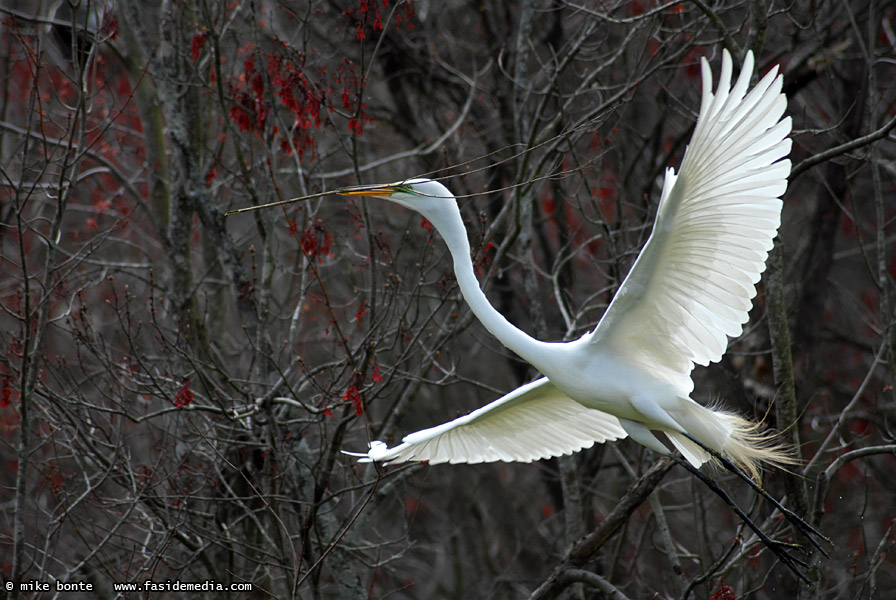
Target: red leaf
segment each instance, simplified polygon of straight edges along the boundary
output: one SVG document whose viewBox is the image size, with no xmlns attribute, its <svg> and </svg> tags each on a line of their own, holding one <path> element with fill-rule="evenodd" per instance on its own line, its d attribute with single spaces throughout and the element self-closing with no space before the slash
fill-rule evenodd
<svg viewBox="0 0 896 600">
<path fill-rule="evenodd" d="M 724 580 L 722 580 L 719 587 L 716 591 L 710 598 L 710 600 L 737 600 L 737 597 L 731 587 L 727 585 L 724 585 Z"/>
<path fill-rule="evenodd" d="M 194 63 L 200 56 L 207 39 L 207 33 L 201 32 L 194 35 L 191 41 L 191 48 L 190 53 Z"/>
<path fill-rule="evenodd" d="M 355 408 L 356 415 L 361 416 L 363 413 L 363 406 L 360 394 L 354 383 L 351 383 L 342 397 L 342 401 L 348 401 L 352 402 Z"/>
<path fill-rule="evenodd" d="M 252 121 L 251 117 L 246 109 L 238 104 L 235 104 L 230 107 L 229 113 L 231 120 L 233 120 L 242 131 L 248 131 L 252 125 Z"/>
<path fill-rule="evenodd" d="M 118 21 L 113 15 L 106 13 L 103 17 L 102 30 L 103 34 L 113 40 L 117 40 L 118 34 Z"/>
<path fill-rule="evenodd" d="M 361 326 L 361 320 L 366 313 L 368 308 L 368 302 L 366 301 L 362 301 L 357 310 L 355 315 L 357 327 L 359 330 Z"/>
<path fill-rule="evenodd" d="M 0 387 L 0 407 L 4 408 L 9 406 L 12 395 L 11 378 L 9 375 L 4 375 L 2 383 L 2 387 Z"/>
<path fill-rule="evenodd" d="M 194 399 L 194 395 L 190 389 L 190 382 L 189 378 L 184 378 L 182 386 L 176 394 L 174 403 L 177 408 L 183 408 L 190 405 Z"/>
<path fill-rule="evenodd" d="M 328 256 L 331 244 L 331 238 L 329 234 L 321 221 L 317 220 L 303 233 L 300 242 L 303 252 L 310 257 L 318 257 L 318 262 L 322 262 L 322 256 Z"/>
<path fill-rule="evenodd" d="M 408 0 L 402 4 L 403 14 L 396 11 L 395 19 L 396 27 L 400 27 L 402 20 L 406 21 L 408 30 L 414 29 L 414 24 L 412 23 L 412 19 L 416 14 L 416 12 L 413 4 L 413 0 Z"/>
</svg>

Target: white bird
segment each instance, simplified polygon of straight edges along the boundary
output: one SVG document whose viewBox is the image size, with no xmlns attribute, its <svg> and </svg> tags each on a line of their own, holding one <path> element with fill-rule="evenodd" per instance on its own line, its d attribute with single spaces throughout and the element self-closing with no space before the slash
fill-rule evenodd
<svg viewBox="0 0 896 600">
<path fill-rule="evenodd" d="M 719 361 L 730 338 L 740 335 L 780 222 L 782 200 L 790 171 L 791 119 L 783 117 L 787 102 L 776 66 L 748 93 L 755 60 L 749 52 L 737 80 L 731 89 L 732 60 L 725 50 L 718 89 L 711 93 L 712 77 L 707 61 L 702 59 L 702 101 L 694 133 L 678 172 L 667 168 L 652 233 L 596 328 L 575 341 L 561 343 L 537 341 L 507 321 L 488 301 L 475 276 L 467 235 L 455 197 L 441 183 L 423 178 L 382 185 L 365 185 L 336 190 L 341 195 L 381 197 L 419 212 L 439 231 L 451 252 L 458 286 L 474 314 L 495 337 L 542 373 L 542 377 L 461 418 L 405 436 L 401 444 L 390 449 L 381 441 L 372 442 L 363 460 L 389 462 L 416 461 L 463 463 L 534 460 L 566 454 L 626 436 L 664 455 L 670 452 L 654 432 L 661 432 L 695 468 L 713 458 L 707 448 L 736 463 L 757 479 L 760 464 L 788 464 L 791 456 L 754 423 L 718 408 L 704 406 L 691 399 L 693 366 Z"/>
</svg>

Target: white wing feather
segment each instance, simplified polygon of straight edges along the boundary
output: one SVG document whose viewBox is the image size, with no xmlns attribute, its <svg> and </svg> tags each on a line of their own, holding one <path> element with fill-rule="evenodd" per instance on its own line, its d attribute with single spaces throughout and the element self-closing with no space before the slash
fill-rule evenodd
<svg viewBox="0 0 896 600">
<path fill-rule="evenodd" d="M 384 462 L 427 461 L 431 464 L 444 463 L 476 463 L 500 461 L 526 462 L 571 453 L 605 441 L 624 438 L 626 434 L 616 417 L 600 411 L 587 408 L 563 394 L 545 377 L 519 388 L 499 399 L 458 419 L 438 426 L 413 433 L 405 437 L 402 444 L 390 449 L 382 442 L 374 441 L 368 453 L 347 453 L 356 456 L 363 456 L 362 462 Z"/>
<path fill-rule="evenodd" d="M 725 51 L 718 91 L 711 93 L 712 78 L 706 59 L 702 60 L 703 98 L 695 130 L 678 175 L 671 168 L 666 171 L 657 217 L 649 239 L 595 330 L 583 338 L 639 363 L 687 395 L 694 389 L 690 374 L 695 363 L 703 365 L 720 360 L 730 337 L 740 335 L 780 222 L 781 204 L 791 166 L 789 159 L 791 118 L 781 119 L 787 104 L 775 67 L 746 95 L 753 68 L 753 53 L 748 53 L 738 80 L 729 92 L 732 61 Z"/>
</svg>

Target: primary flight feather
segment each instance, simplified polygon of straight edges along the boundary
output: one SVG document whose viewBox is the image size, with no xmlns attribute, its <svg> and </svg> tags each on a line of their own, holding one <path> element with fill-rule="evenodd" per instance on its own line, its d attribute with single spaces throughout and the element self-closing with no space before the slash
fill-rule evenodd
<svg viewBox="0 0 896 600">
<path fill-rule="evenodd" d="M 719 86 L 714 94 L 709 64 L 702 58 L 703 93 L 697 124 L 678 173 L 667 169 L 652 233 L 597 327 L 576 341 L 557 343 L 537 341 L 508 322 L 487 300 L 476 279 L 466 233 L 455 198 L 441 183 L 425 179 L 340 189 L 338 194 L 382 197 L 420 212 L 442 235 L 452 255 L 458 286 L 474 314 L 503 344 L 536 367 L 544 376 L 459 419 L 405 436 L 401 444 L 390 449 L 382 442 L 373 442 L 361 460 L 390 462 L 415 461 L 470 463 L 497 461 L 528 461 L 575 452 L 593 444 L 628 437 L 661 453 L 669 452 L 654 432 L 662 432 L 695 468 L 712 458 L 696 441 L 730 459 L 755 476 L 761 463 L 789 463 L 788 454 L 752 423 L 731 413 L 692 401 L 692 367 L 720 360 L 730 337 L 740 335 L 780 222 L 782 200 L 790 170 L 791 118 L 782 118 L 787 103 L 776 67 L 748 92 L 754 57 L 748 52 L 738 79 L 731 88 L 732 60 L 724 51 Z"/>
</svg>

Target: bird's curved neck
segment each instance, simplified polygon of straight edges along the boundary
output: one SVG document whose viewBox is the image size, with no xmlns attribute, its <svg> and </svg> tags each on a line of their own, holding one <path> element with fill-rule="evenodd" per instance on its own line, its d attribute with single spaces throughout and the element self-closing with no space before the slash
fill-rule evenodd
<svg viewBox="0 0 896 600">
<path fill-rule="evenodd" d="M 491 305 L 479 284 L 470 255 L 470 245 L 458 211 L 457 217 L 458 225 L 439 230 L 448 247 L 453 259 L 455 275 L 462 294 L 475 315 L 486 328 L 491 333 L 508 348 L 540 370 L 544 349 L 547 344 L 533 338 L 512 324 Z"/>
</svg>

